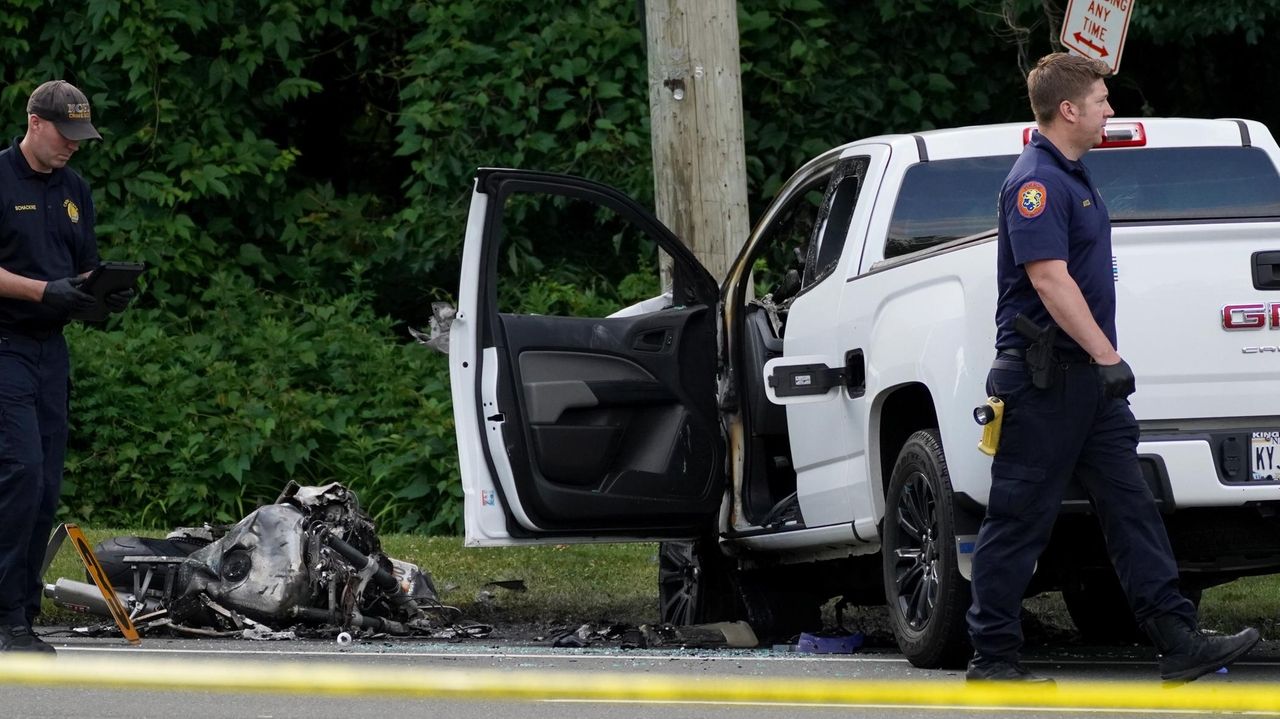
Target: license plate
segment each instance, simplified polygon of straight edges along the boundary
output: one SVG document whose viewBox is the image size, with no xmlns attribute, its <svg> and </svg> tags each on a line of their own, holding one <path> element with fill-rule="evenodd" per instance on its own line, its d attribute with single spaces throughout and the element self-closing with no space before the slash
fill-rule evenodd
<svg viewBox="0 0 1280 719">
<path fill-rule="evenodd" d="M 1280 431 L 1261 431 L 1252 433 L 1251 444 L 1251 478 L 1255 481 L 1272 481 L 1280 479 L 1280 467 L 1277 467 L 1277 456 L 1280 452 Z"/>
</svg>

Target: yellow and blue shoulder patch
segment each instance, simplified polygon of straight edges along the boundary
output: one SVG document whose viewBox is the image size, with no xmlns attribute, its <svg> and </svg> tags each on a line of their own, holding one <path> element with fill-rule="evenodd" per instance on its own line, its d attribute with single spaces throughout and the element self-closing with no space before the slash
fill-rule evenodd
<svg viewBox="0 0 1280 719">
<path fill-rule="evenodd" d="M 1039 216 L 1043 211 L 1047 202 L 1047 192 L 1045 187 L 1041 182 L 1029 181 L 1021 185 L 1017 191 L 1017 204 L 1019 213 L 1024 217 L 1029 219 Z"/>
</svg>

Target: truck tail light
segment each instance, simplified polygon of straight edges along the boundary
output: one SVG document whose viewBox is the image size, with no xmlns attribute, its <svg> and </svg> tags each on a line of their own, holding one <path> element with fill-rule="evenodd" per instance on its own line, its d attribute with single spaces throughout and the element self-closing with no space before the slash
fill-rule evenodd
<svg viewBox="0 0 1280 719">
<path fill-rule="evenodd" d="M 1104 129 L 1104 141 L 1098 146 L 1102 148 L 1111 147 L 1132 147 L 1145 146 L 1146 142 L 1145 130 L 1141 122 L 1132 122 L 1130 123 L 1122 123 L 1108 124 Z"/>
<path fill-rule="evenodd" d="M 1141 122 L 1121 122 L 1108 124 L 1104 130 L 1104 139 L 1098 148 L 1131 147 L 1146 146 L 1145 130 Z M 1023 136 L 1024 145 L 1028 144 L 1037 129 L 1033 126 L 1024 129 Z"/>
</svg>

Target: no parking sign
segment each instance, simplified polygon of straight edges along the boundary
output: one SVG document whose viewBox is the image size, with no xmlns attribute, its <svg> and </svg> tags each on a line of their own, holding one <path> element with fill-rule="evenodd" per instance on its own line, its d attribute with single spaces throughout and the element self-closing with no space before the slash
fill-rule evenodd
<svg viewBox="0 0 1280 719">
<path fill-rule="evenodd" d="M 1060 41 L 1066 47 L 1077 54 L 1103 62 L 1113 75 L 1118 69 L 1134 0 L 1068 0 Z"/>
</svg>

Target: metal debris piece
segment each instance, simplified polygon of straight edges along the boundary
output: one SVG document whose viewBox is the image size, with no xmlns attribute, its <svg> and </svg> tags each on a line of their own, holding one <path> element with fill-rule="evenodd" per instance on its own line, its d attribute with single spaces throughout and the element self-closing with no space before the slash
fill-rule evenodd
<svg viewBox="0 0 1280 719">
<path fill-rule="evenodd" d="M 582 625 L 575 630 L 558 635 L 552 642 L 552 646 L 575 648 L 586 647 L 598 642 L 606 642 L 616 644 L 622 648 L 752 648 L 758 646 L 758 639 L 748 623 L 742 621 L 679 626 L 670 624 L 642 625 L 638 627 L 622 624 L 614 624 L 598 629 L 588 624 Z"/>
<path fill-rule="evenodd" d="M 498 580 L 485 583 L 482 587 L 493 587 L 505 589 L 515 592 L 527 592 L 527 587 L 523 579 L 512 579 L 510 580 Z"/>
<path fill-rule="evenodd" d="M 445 354 L 449 353 L 449 333 L 453 322 L 456 316 L 456 310 L 451 304 L 444 302 L 432 302 L 432 315 L 428 322 L 428 332 L 425 333 L 412 327 L 408 330 L 411 336 L 420 343 Z"/>
<path fill-rule="evenodd" d="M 727 647 L 732 648 L 752 648 L 758 646 L 759 640 L 749 624 L 742 621 L 680 626 L 670 624 L 642 625 L 640 630 L 644 638 L 644 646 L 649 648 L 662 647 L 707 648 Z"/>
</svg>

